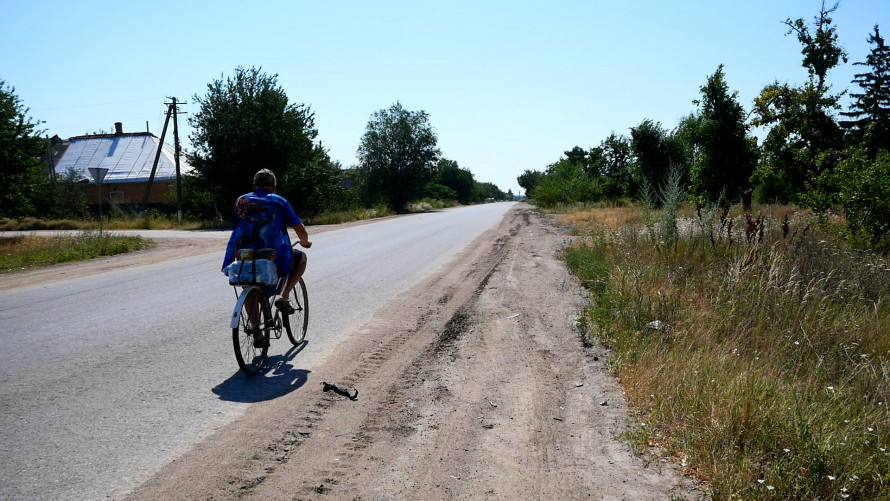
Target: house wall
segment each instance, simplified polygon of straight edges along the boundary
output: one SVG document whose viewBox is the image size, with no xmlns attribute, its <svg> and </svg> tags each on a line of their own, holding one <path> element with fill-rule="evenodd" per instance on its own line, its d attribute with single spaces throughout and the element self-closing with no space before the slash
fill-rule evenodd
<svg viewBox="0 0 890 501">
<path fill-rule="evenodd" d="M 102 195 L 102 204 L 106 205 L 110 203 L 119 204 L 141 204 L 144 198 L 147 182 L 135 182 L 133 183 L 103 183 L 101 187 Z M 149 203 L 153 204 L 164 203 L 170 203 L 175 204 L 176 200 L 175 180 L 165 180 L 153 182 L 149 199 Z M 93 205 L 99 205 L 99 191 L 94 184 L 87 189 L 89 203 Z"/>
</svg>

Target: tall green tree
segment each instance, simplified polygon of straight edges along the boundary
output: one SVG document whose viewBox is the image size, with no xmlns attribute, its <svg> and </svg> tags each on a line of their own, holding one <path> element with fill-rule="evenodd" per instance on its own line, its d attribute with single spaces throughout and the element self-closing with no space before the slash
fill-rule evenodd
<svg viewBox="0 0 890 501">
<path fill-rule="evenodd" d="M 468 204 L 474 201 L 476 197 L 476 182 L 472 173 L 467 169 L 460 168 L 456 161 L 443 158 L 438 161 L 435 175 L 432 182 L 449 188 L 453 190 L 458 201 L 462 204 Z"/>
<path fill-rule="evenodd" d="M 290 201 L 301 217 L 309 217 L 326 212 L 333 212 L 350 209 L 360 205 L 356 191 L 351 189 L 352 181 L 346 182 L 347 177 L 339 162 L 332 159 L 327 151 L 321 145 L 316 145 L 313 150 L 314 154 L 310 161 L 298 168 L 287 169 L 278 180 L 280 186 L 279 193 Z"/>
<path fill-rule="evenodd" d="M 836 30 L 830 15 L 837 9 L 837 4 L 827 10 L 823 2 L 819 15 L 814 19 L 812 32 L 803 19 L 784 21 L 789 28 L 788 34 L 794 33 L 802 45 L 803 65 L 808 70 L 809 80 L 804 86 L 796 87 L 776 82 L 765 87 L 755 100 L 753 125 L 769 129 L 761 147 L 762 155 L 754 179 L 758 183 L 757 198 L 762 201 L 773 200 L 806 202 L 807 195 L 817 190 L 820 174 L 837 164 L 843 147 L 843 133 L 834 116 L 839 108 L 840 94 L 832 94 L 826 80 L 828 71 L 847 60 L 846 52 L 838 45 Z"/>
<path fill-rule="evenodd" d="M 604 176 L 603 195 L 607 198 L 618 198 L 623 197 L 634 198 L 637 194 L 638 181 L 635 177 L 632 164 L 633 155 L 629 138 L 623 135 L 618 135 L 613 132 L 602 141 L 599 147 L 602 152 L 603 162 L 600 169 L 600 174 Z"/>
<path fill-rule="evenodd" d="M 517 182 L 525 191 L 525 196 L 533 199 L 536 186 L 541 182 L 546 175 L 544 172 L 527 169 L 517 178 Z"/>
<path fill-rule="evenodd" d="M 605 152 L 602 146 L 599 146 L 590 148 L 587 153 L 587 161 L 584 167 L 587 173 L 593 176 L 604 176 L 608 168 Z"/>
<path fill-rule="evenodd" d="M 29 109 L 25 107 L 15 92 L 15 88 L 7 84 L 6 80 L 0 80 L 0 216 L 17 217 L 35 215 L 40 204 L 41 194 L 47 192 L 47 183 L 46 166 L 40 157 L 47 152 L 47 142 L 40 137 L 40 133 L 37 129 L 38 123 L 28 116 Z"/>
<path fill-rule="evenodd" d="M 844 49 L 839 45 L 836 28 L 830 16 L 839 8 L 839 1 L 827 10 L 823 0 L 819 15 L 815 17 L 813 24 L 814 30 L 812 34 L 804 19 L 800 18 L 793 20 L 789 18 L 783 23 L 790 28 L 787 34 L 795 34 L 802 47 L 801 52 L 803 56 L 802 66 L 807 69 L 811 83 L 815 85 L 817 92 L 821 94 L 827 92 L 826 79 L 828 71 L 837 66 L 841 61 L 845 63 L 849 60 Z"/>
<path fill-rule="evenodd" d="M 728 201 L 743 196 L 746 206 L 750 199 L 747 191 L 757 160 L 756 141 L 748 136 L 747 115 L 738 100 L 738 92 L 730 92 L 721 64 L 713 75 L 709 76 L 705 85 L 701 87 L 702 99 L 694 102 L 700 108 L 690 132 L 694 153 L 690 168 L 690 191 L 702 202 L 716 202 L 723 194 Z"/>
<path fill-rule="evenodd" d="M 216 204 L 225 217 L 229 216 L 231 206 L 238 196 L 250 190 L 254 173 L 261 168 L 271 169 L 279 179 L 279 191 L 299 195 L 290 201 L 299 210 L 303 193 L 300 187 L 291 187 L 287 184 L 290 179 L 304 179 L 299 173 L 318 157 L 313 142 L 317 135 L 314 122 L 314 115 L 306 105 L 290 103 L 286 94 L 277 82 L 277 75 L 268 75 L 258 68 L 237 67 L 233 76 L 218 79 L 208 84 L 204 96 L 195 95 L 192 100 L 200 109 L 188 119 L 193 129 L 190 137 L 194 150 L 188 156 L 196 177 L 194 185 Z"/>
<path fill-rule="evenodd" d="M 575 146 L 570 150 L 564 152 L 566 161 L 567 160 L 583 167 L 586 167 L 589 162 L 589 153 L 585 150 L 579 146 Z"/>
<path fill-rule="evenodd" d="M 366 170 L 368 185 L 373 196 L 377 196 L 392 208 L 398 211 L 406 209 L 408 201 L 422 197 L 424 186 L 433 178 L 435 165 L 440 156 L 435 132 L 429 121 L 429 115 L 424 111 L 408 111 L 398 102 L 389 108 L 380 110 L 374 113 L 368 123 L 357 152 L 361 167 Z"/>
<path fill-rule="evenodd" d="M 476 189 L 477 193 L 477 201 L 485 201 L 492 198 L 494 201 L 505 200 L 507 195 L 498 188 L 495 184 L 488 182 L 477 183 Z"/>
<path fill-rule="evenodd" d="M 667 180 L 668 174 L 672 168 L 680 169 L 684 185 L 686 180 L 686 154 L 681 142 L 658 123 L 646 118 L 638 127 L 631 128 L 631 149 L 635 158 L 636 167 L 640 175 L 653 188 L 659 187 Z"/>
<path fill-rule="evenodd" d="M 847 111 L 840 114 L 850 119 L 839 123 L 850 132 L 852 143 L 859 143 L 865 138 L 866 132 L 870 129 L 870 136 L 867 150 L 870 157 L 874 159 L 879 149 L 890 149 L 890 49 L 880 34 L 878 25 L 875 25 L 873 34 L 868 37 L 868 42 L 874 46 L 864 62 L 855 62 L 854 65 L 867 66 L 871 71 L 855 74 L 852 82 L 858 85 L 861 91 L 849 93 L 853 101 Z"/>
</svg>

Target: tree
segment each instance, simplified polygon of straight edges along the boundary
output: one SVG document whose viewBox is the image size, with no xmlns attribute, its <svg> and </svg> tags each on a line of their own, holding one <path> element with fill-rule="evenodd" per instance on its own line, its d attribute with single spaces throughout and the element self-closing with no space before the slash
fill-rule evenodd
<svg viewBox="0 0 890 501">
<path fill-rule="evenodd" d="M 457 192 L 451 188 L 434 182 L 431 182 L 426 185 L 424 189 L 424 195 L 427 197 L 438 200 L 446 201 L 457 200 L 458 196 Z"/>
<path fill-rule="evenodd" d="M 395 210 L 404 210 L 409 201 L 421 197 L 425 186 L 433 176 L 434 172 L 433 168 L 440 155 L 435 132 L 429 122 L 429 115 L 424 111 L 411 112 L 405 109 L 397 102 L 388 109 L 380 110 L 374 113 L 368 123 L 357 152 L 360 164 L 367 172 L 369 186 L 371 193 L 378 196 Z"/>
<path fill-rule="evenodd" d="M 572 150 L 566 151 L 564 152 L 566 161 L 567 160 L 583 167 L 587 166 L 589 162 L 589 157 L 588 152 L 579 146 L 575 146 Z"/>
<path fill-rule="evenodd" d="M 589 150 L 585 150 L 579 146 L 575 146 L 570 150 L 564 152 L 565 157 L 560 159 L 560 161 L 564 160 L 577 165 L 587 173 L 593 176 L 601 175 L 606 160 L 602 148 L 598 147 L 594 147 Z"/>
<path fill-rule="evenodd" d="M 300 168 L 286 170 L 278 180 L 281 187 L 278 192 L 293 203 L 295 209 L 301 217 L 309 217 L 326 212 L 334 212 L 340 210 L 348 210 L 353 205 L 357 205 L 358 201 L 352 192 L 348 191 L 350 183 L 344 184 L 345 174 L 341 168 L 340 163 L 331 159 L 327 151 L 321 145 L 314 146 L 312 159 Z"/>
<path fill-rule="evenodd" d="M 587 153 L 587 160 L 584 169 L 589 175 L 596 176 L 604 176 L 608 169 L 607 160 L 604 149 L 600 146 L 596 147 L 592 147 Z"/>
<path fill-rule="evenodd" d="M 771 128 L 763 142 L 761 161 L 753 178 L 759 185 L 756 192 L 758 200 L 765 201 L 777 199 L 782 201 L 795 200 L 805 202 L 806 194 L 818 189 L 817 181 L 823 171 L 831 169 L 838 162 L 843 145 L 843 134 L 833 115 L 839 108 L 840 94 L 830 94 L 830 87 L 825 84 L 827 72 L 848 58 L 837 42 L 836 28 L 830 16 L 837 9 L 837 4 L 827 10 L 823 2 L 821 10 L 814 23 L 815 34 L 811 34 L 803 19 L 784 21 L 789 28 L 788 34 L 795 33 L 802 45 L 803 65 L 808 70 L 809 81 L 801 87 L 794 87 L 776 82 L 765 87 L 755 101 L 753 125 Z"/>
<path fill-rule="evenodd" d="M 485 201 L 489 199 L 498 200 L 502 200 L 505 198 L 506 194 L 499 189 L 495 184 L 488 182 L 477 183 L 477 201 Z"/>
<path fill-rule="evenodd" d="M 871 128 L 870 142 L 867 148 L 868 154 L 871 158 L 875 158 L 878 150 L 883 149 L 890 150 L 890 50 L 879 31 L 879 27 L 875 25 L 873 34 L 868 37 L 868 42 L 874 46 L 864 62 L 855 62 L 854 65 L 869 66 L 870 72 L 855 74 L 853 80 L 862 90 L 857 93 L 851 92 L 850 97 L 854 99 L 850 106 L 850 111 L 840 113 L 852 120 L 840 121 L 841 125 L 851 133 L 851 142 L 858 143 L 864 138 L 867 130 Z"/>
<path fill-rule="evenodd" d="M 600 174 L 605 177 L 603 185 L 603 195 L 608 198 L 635 197 L 638 182 L 635 178 L 632 168 L 632 151 L 630 141 L 626 136 L 616 135 L 613 131 L 608 138 L 602 141 L 599 147 L 602 151 L 603 163 L 600 169 Z"/>
<path fill-rule="evenodd" d="M 667 176 L 672 167 L 682 168 L 682 178 L 685 184 L 685 170 L 686 162 L 685 153 L 681 143 L 658 123 L 646 118 L 640 125 L 631 129 L 631 148 L 636 160 L 636 166 L 641 176 L 653 188 L 660 186 L 667 180 Z"/>
<path fill-rule="evenodd" d="M 793 21 L 789 18 L 783 23 L 790 28 L 787 34 L 795 33 L 802 46 L 801 52 L 803 56 L 802 65 L 808 72 L 810 81 L 814 83 L 819 94 L 824 94 L 827 90 L 825 82 L 828 71 L 836 66 L 842 61 L 847 62 L 847 54 L 838 43 L 836 29 L 830 16 L 838 9 L 839 2 L 834 4 L 830 9 L 826 9 L 823 0 L 820 11 L 814 22 L 815 33 L 811 34 L 804 20 L 800 18 Z"/>
<path fill-rule="evenodd" d="M 700 107 L 698 115 L 688 122 L 688 130 L 694 152 L 690 170 L 690 191 L 702 202 L 716 202 L 724 194 L 730 201 L 742 195 L 747 206 L 751 198 L 745 192 L 757 162 L 756 142 L 747 136 L 746 114 L 738 99 L 738 92 L 730 92 L 721 64 L 713 75 L 709 76 L 706 85 L 701 87 L 702 100 L 693 102 Z"/>
<path fill-rule="evenodd" d="M 548 166 L 546 174 L 537 183 L 534 189 L 534 197 L 536 202 L 543 206 L 548 207 L 563 203 L 587 202 L 600 199 L 602 195 L 599 188 L 598 178 L 588 174 L 582 165 L 561 157 L 558 162 Z"/>
<path fill-rule="evenodd" d="M 70 167 L 64 175 L 56 175 L 55 181 L 47 184 L 47 192 L 43 196 L 46 200 L 46 212 L 41 213 L 56 218 L 67 218 L 84 219 L 89 216 L 89 207 L 88 198 L 89 186 L 75 170 Z"/>
<path fill-rule="evenodd" d="M 438 161 L 437 170 L 432 182 L 436 184 L 444 186 L 452 190 L 455 194 L 454 198 L 461 204 L 469 204 L 473 202 L 476 197 L 476 182 L 472 173 L 466 169 L 460 168 L 457 162 L 453 160 L 443 158 Z"/>
<path fill-rule="evenodd" d="M 535 189 L 536 187 L 545 176 L 546 173 L 535 170 L 530 170 L 526 169 L 517 179 L 517 183 L 525 190 L 525 196 L 529 198 L 533 198 Z"/>
<path fill-rule="evenodd" d="M 302 206 L 303 186 L 289 187 L 291 180 L 307 178 L 299 173 L 319 156 L 313 144 L 317 134 L 314 122 L 314 114 L 304 104 L 291 104 L 283 89 L 277 84 L 277 75 L 267 75 L 258 68 L 245 69 L 238 66 L 233 77 L 215 80 L 209 84 L 205 96 L 194 95 L 193 100 L 200 110 L 190 117 L 189 121 L 193 128 L 190 138 L 195 150 L 187 156 L 195 171 L 195 188 L 204 192 L 228 218 L 228 209 L 237 197 L 250 189 L 255 172 L 261 168 L 270 168 L 279 179 L 279 191 L 297 196 L 290 201 L 299 211 Z"/>
<path fill-rule="evenodd" d="M 38 124 L 27 116 L 29 109 L 25 108 L 15 92 L 15 88 L 8 85 L 6 81 L 0 79 L 0 188 L 0 215 L 11 217 L 21 217 L 36 214 L 41 193 L 45 193 L 47 185 L 46 167 L 40 157 L 47 151 L 47 144 L 36 128 Z"/>
</svg>

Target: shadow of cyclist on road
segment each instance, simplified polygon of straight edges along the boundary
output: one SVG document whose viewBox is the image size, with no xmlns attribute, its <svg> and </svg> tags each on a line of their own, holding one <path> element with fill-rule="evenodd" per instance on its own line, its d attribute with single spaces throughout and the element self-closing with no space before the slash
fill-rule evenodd
<svg viewBox="0 0 890 501">
<path fill-rule="evenodd" d="M 274 355 L 267 358 L 264 371 L 253 376 L 248 376 L 239 370 L 225 381 L 214 387 L 212 391 L 222 400 L 236 402 L 253 403 L 271 400 L 287 394 L 301 387 L 307 382 L 310 371 L 303 369 L 296 369 L 291 362 L 309 343 L 305 341 L 298 346 L 295 346 L 282 355 Z"/>
</svg>

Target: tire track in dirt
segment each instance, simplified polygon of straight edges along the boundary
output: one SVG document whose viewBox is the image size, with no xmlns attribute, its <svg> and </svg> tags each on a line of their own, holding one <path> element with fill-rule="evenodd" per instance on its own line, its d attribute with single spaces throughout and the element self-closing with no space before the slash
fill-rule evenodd
<svg viewBox="0 0 890 501">
<path fill-rule="evenodd" d="M 507 254 L 508 238 L 501 237 L 495 242 L 493 249 L 484 255 L 454 284 L 444 279 L 430 290 L 444 289 L 444 293 L 431 305 L 415 307 L 424 310 L 412 328 L 396 333 L 384 344 L 379 346 L 364 358 L 355 372 L 345 377 L 343 381 L 350 386 L 370 378 L 391 382 L 383 396 L 374 405 L 354 433 L 345 433 L 328 452 L 328 461 L 313 462 L 314 468 L 318 463 L 337 466 L 301 472 L 312 478 L 323 479 L 318 485 L 305 485 L 295 493 L 308 499 L 321 494 L 332 495 L 341 491 L 341 480 L 370 461 L 385 468 L 387 461 L 369 450 L 377 444 L 410 437 L 417 432 L 418 415 L 412 402 L 414 391 L 429 377 L 427 367 L 431 361 L 447 355 L 470 325 L 470 312 L 494 271 Z M 408 366 L 404 368 L 404 359 L 392 360 L 396 352 L 402 357 L 413 352 L 415 357 Z M 258 489 L 256 493 L 261 498 L 278 496 L 280 492 L 271 492 Z M 391 367 L 387 366 L 391 362 L 396 363 Z"/>
</svg>

